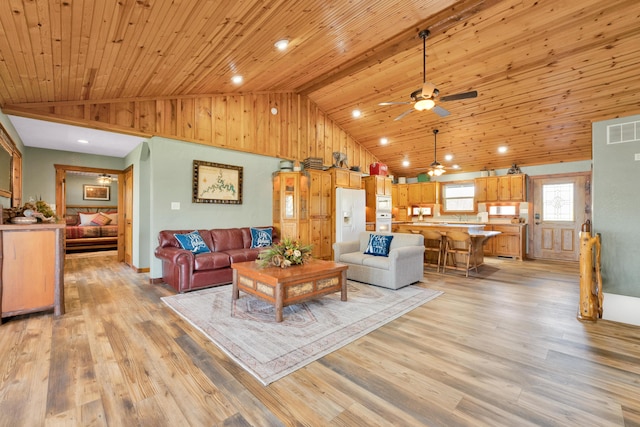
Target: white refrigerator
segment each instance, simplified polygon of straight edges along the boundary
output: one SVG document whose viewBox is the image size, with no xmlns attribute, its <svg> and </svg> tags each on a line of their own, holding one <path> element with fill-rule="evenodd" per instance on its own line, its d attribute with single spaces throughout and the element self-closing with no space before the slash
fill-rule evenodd
<svg viewBox="0 0 640 427">
<path fill-rule="evenodd" d="M 336 188 L 336 242 L 353 241 L 359 239 L 359 233 L 365 231 L 366 227 L 366 201 L 365 190 L 361 189 L 356 189 Z"/>
</svg>

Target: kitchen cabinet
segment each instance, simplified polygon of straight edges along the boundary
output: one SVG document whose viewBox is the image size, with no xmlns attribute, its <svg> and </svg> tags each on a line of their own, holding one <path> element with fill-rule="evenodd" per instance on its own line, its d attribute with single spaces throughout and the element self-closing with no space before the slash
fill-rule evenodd
<svg viewBox="0 0 640 427">
<path fill-rule="evenodd" d="M 55 315 L 64 314 L 64 224 L 41 224 L 27 225 L 0 225 L 0 260 L 1 264 L 0 287 L 0 302 L 1 318 L 23 314 L 53 309 Z"/>
<path fill-rule="evenodd" d="M 408 206 L 423 204 L 433 204 L 437 203 L 438 189 L 438 182 L 424 182 L 418 183 L 408 184 Z"/>
<path fill-rule="evenodd" d="M 310 184 L 309 199 L 310 242 L 313 246 L 312 253 L 314 257 L 327 260 L 332 258 L 332 254 L 333 210 L 333 205 L 332 194 L 333 190 L 331 174 L 324 171 L 316 170 L 309 170 Z"/>
<path fill-rule="evenodd" d="M 405 208 L 409 206 L 408 197 L 408 184 L 398 184 L 398 201 L 397 206 L 400 207 L 405 207 Z"/>
<path fill-rule="evenodd" d="M 355 172 L 347 169 L 333 168 L 330 171 L 332 178 L 333 186 L 336 187 L 362 189 L 362 177 L 360 172 Z"/>
<path fill-rule="evenodd" d="M 489 256 L 493 256 L 508 257 L 523 261 L 526 253 L 526 225 L 522 224 L 494 224 L 485 226 L 486 231 L 499 231 L 501 234 L 489 239 L 485 242 L 484 253 Z"/>
<path fill-rule="evenodd" d="M 392 196 L 392 179 L 384 176 L 372 175 L 361 179 L 364 183 L 364 187 L 367 193 L 367 196 L 385 195 Z"/>
<path fill-rule="evenodd" d="M 309 211 L 310 177 L 307 172 L 280 172 L 273 175 L 273 221 L 274 225 L 280 232 L 280 238 L 288 237 L 292 239 L 300 240 L 303 244 L 307 244 L 311 243 L 309 237 Z"/>
<path fill-rule="evenodd" d="M 475 196 L 476 202 L 497 202 L 499 201 L 512 202 L 526 201 L 526 188 L 527 182 L 526 175 L 521 174 L 516 175 L 494 176 L 477 178 L 474 180 L 475 190 Z"/>
</svg>

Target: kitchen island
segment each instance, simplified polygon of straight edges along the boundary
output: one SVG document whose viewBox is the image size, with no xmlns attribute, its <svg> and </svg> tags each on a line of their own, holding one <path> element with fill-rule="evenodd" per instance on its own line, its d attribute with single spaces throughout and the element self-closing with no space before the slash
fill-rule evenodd
<svg viewBox="0 0 640 427">
<path fill-rule="evenodd" d="M 471 238 L 472 244 L 474 248 L 475 260 L 478 266 L 482 265 L 484 261 L 484 254 L 483 245 L 486 240 L 494 236 L 501 234 L 499 231 L 484 231 L 485 223 L 435 223 L 425 222 L 423 223 L 410 223 L 396 224 L 397 232 L 404 233 L 411 233 L 418 234 L 427 229 L 439 232 L 444 240 L 447 232 L 452 230 L 468 232 Z M 464 263 L 465 261 L 457 254 L 456 264 Z M 471 263 L 473 264 L 473 259 Z"/>
</svg>

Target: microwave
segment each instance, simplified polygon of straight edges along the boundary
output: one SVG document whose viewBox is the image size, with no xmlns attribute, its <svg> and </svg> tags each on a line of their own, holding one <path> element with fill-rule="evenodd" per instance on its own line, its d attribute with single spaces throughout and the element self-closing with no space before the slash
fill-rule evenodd
<svg viewBox="0 0 640 427">
<path fill-rule="evenodd" d="M 390 196 L 376 196 L 376 210 L 378 211 L 387 212 L 391 212 L 392 210 L 392 201 Z"/>
</svg>

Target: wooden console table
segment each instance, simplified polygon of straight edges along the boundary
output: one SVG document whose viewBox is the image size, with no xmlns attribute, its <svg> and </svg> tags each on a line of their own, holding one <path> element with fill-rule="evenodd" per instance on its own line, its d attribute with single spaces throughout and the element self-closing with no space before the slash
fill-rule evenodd
<svg viewBox="0 0 640 427">
<path fill-rule="evenodd" d="M 328 261 L 313 259 L 303 265 L 293 266 L 287 268 L 271 267 L 263 268 L 253 261 L 232 264 L 233 274 L 232 300 L 238 300 L 240 290 L 257 297 L 274 305 L 276 310 L 276 321 L 280 323 L 283 319 L 283 306 L 294 304 L 339 291 L 341 291 L 341 301 L 347 301 L 347 282 L 346 275 L 347 265 Z"/>
<path fill-rule="evenodd" d="M 4 224 L 0 225 L 0 323 L 3 318 L 23 314 L 53 309 L 55 315 L 64 315 L 64 224 L 50 224 L 42 223 L 29 225 Z"/>
</svg>

